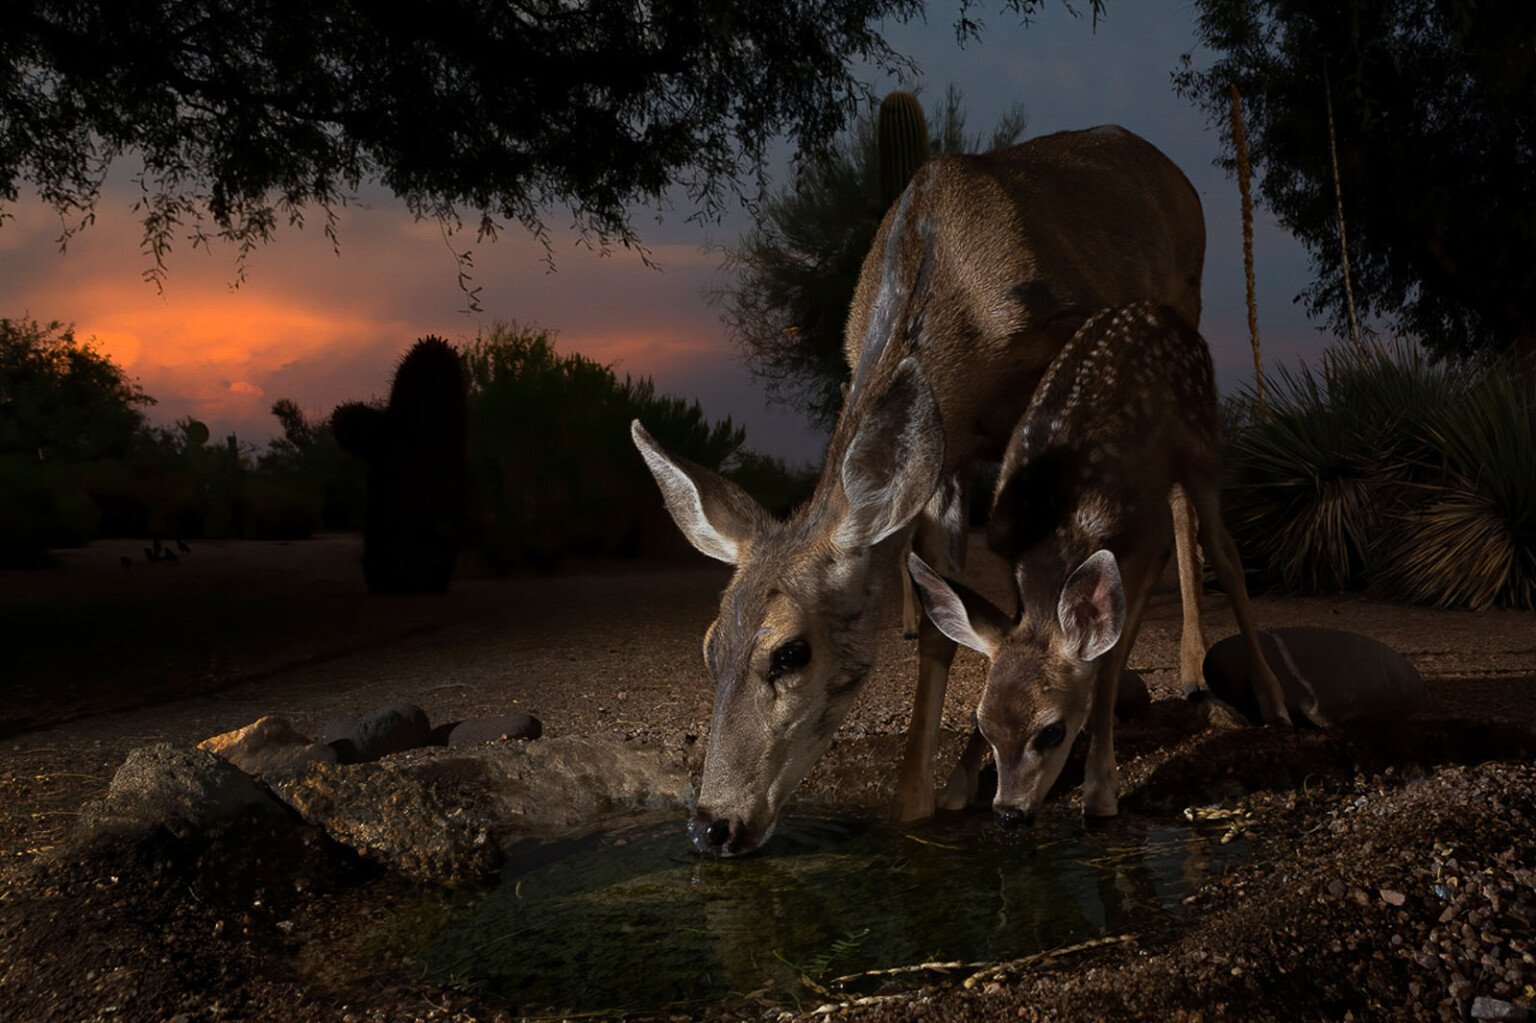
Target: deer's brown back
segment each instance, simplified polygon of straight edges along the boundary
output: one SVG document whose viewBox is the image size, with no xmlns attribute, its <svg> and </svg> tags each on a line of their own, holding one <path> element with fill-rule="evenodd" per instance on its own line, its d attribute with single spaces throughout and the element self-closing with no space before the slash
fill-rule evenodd
<svg viewBox="0 0 1536 1023">
<path fill-rule="evenodd" d="M 856 388 L 879 388 L 880 380 L 907 354 L 917 351 L 940 404 L 953 466 L 972 455 L 976 436 L 992 434 L 1000 449 L 1041 375 L 1077 325 L 1094 310 L 1146 298 L 1172 306 L 1197 323 L 1205 230 L 1198 197 L 1179 169 L 1152 145 L 1123 129 L 1107 127 L 1046 136 L 982 156 L 939 156 L 927 162 L 883 222 L 862 270 L 847 326 L 846 349 Z"/>
</svg>

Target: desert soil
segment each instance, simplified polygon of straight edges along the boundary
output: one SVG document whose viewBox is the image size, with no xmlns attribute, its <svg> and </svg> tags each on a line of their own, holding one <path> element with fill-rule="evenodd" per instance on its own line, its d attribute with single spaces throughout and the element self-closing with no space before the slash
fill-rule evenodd
<svg viewBox="0 0 1536 1023">
<path fill-rule="evenodd" d="M 408 977 L 330 977 L 325 948 L 345 945 L 385 904 L 342 880 L 241 911 L 205 904 L 179 879 L 217 861 L 217 847 L 180 871 L 147 864 L 142 881 L 37 873 L 84 803 L 100 795 L 129 749 L 154 742 L 191 743 L 272 713 L 312 735 L 333 715 L 408 699 L 437 722 L 519 709 L 540 716 L 548 734 L 706 735 L 713 694 L 698 648 L 729 570 L 704 561 L 581 563 L 552 576 L 460 580 L 446 597 L 368 598 L 360 583 L 358 539 L 336 535 L 295 544 L 200 544 L 176 565 L 118 562 L 138 546 L 108 543 L 63 553 L 60 566 L 40 573 L 0 573 L 0 1007 L 0 1018 L 34 1020 L 505 1020 L 506 1008 L 412 983 Z M 1536 730 L 1536 614 L 1510 612 L 1454 613 L 1404 608 L 1355 595 L 1327 599 L 1259 598 L 1260 625 L 1325 625 L 1370 634 L 1404 652 L 1429 679 L 1433 704 L 1399 741 L 1373 733 L 1290 735 L 1267 730 L 1127 729 L 1120 747 L 1129 805 L 1164 811 L 1218 803 L 1235 836 L 1267 851 L 1263 861 L 1208 886 L 1168 928 L 996 970 L 965 985 L 954 979 L 823 1012 L 869 1019 L 1464 1019 L 1477 1012 L 1524 1011 L 1536 993 L 1536 777 L 1523 731 Z M 874 802 L 884 797 L 909 713 L 915 644 L 903 640 L 893 611 L 878 666 L 810 790 Z M 1170 589 L 1156 596 L 1132 661 L 1159 700 L 1177 699 L 1178 600 Z M 982 659 L 961 651 L 945 703 L 946 759 L 954 757 L 985 674 Z M 1001 600 L 1008 581 L 973 543 L 971 582 Z M 1204 603 L 1208 643 L 1236 631 L 1224 596 L 1211 592 Z M 745 1003 L 669 1015 L 754 1018 L 781 1010 Z"/>
</svg>

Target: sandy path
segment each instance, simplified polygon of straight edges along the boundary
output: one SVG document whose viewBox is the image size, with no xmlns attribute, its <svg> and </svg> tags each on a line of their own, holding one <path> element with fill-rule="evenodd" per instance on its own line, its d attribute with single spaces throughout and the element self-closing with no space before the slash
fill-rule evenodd
<svg viewBox="0 0 1536 1023">
<path fill-rule="evenodd" d="M 40 574 L 0 573 L 0 648 L 22 653 L 0 686 L 12 734 L 0 741 L 0 849 L 13 864 L 52 842 L 78 804 L 101 790 L 130 748 L 156 741 L 191 743 L 270 713 L 286 715 L 301 730 L 313 735 L 331 715 L 403 700 L 419 703 L 434 722 L 521 709 L 541 717 L 549 733 L 705 732 L 713 696 L 697 647 L 730 572 L 701 558 L 670 565 L 635 562 L 581 566 L 554 577 L 462 580 L 446 598 L 368 598 L 358 577 L 356 537 L 329 537 L 308 543 L 201 545 L 178 565 L 119 567 L 119 552 L 109 543 L 69 554 L 60 568 Z M 1453 613 L 1392 606 L 1359 595 L 1324 599 L 1263 598 L 1255 606 L 1261 625 L 1325 625 L 1372 634 L 1407 654 L 1463 716 L 1536 720 L 1536 613 Z M 915 645 L 900 638 L 894 609 L 877 667 L 841 735 L 899 734 L 908 720 Z M 1132 662 L 1160 695 L 1175 695 L 1178 625 L 1177 593 L 1156 596 Z M 983 659 L 963 650 L 956 661 L 945 713 L 945 727 L 957 733 L 967 724 L 984 676 Z M 1007 578 L 973 537 L 971 583 L 1001 598 Z M 1208 643 L 1236 631 L 1224 596 L 1209 594 L 1204 615 Z M 41 713 L 80 715 L 65 724 L 14 731 Z M 103 711 L 103 701 L 145 706 Z"/>
</svg>

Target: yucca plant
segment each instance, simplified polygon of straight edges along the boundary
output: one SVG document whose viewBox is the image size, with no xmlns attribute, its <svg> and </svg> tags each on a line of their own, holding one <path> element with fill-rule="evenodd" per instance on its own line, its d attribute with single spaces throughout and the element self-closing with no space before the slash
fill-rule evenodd
<svg viewBox="0 0 1536 1023">
<path fill-rule="evenodd" d="M 1424 447 L 1405 469 L 1417 478 L 1404 488 L 1387 520 L 1386 539 L 1381 545 L 1379 581 L 1386 592 L 1413 602 L 1478 609 L 1496 605 L 1528 609 L 1536 608 L 1536 391 L 1510 367 L 1498 364 L 1486 370 L 1456 401 L 1442 403 L 1422 424 Z"/>
<path fill-rule="evenodd" d="M 1414 466 L 1424 450 L 1419 428 L 1428 415 L 1462 387 L 1463 371 L 1430 363 L 1414 350 L 1401 347 L 1374 347 L 1359 351 L 1334 350 L 1325 356 L 1320 370 L 1281 368 L 1267 380 L 1267 415 L 1252 415 L 1259 402 L 1253 387 L 1246 387 L 1225 408 L 1226 435 L 1223 450 L 1225 516 L 1250 568 L 1264 581 L 1295 592 L 1327 592 L 1364 586 L 1382 528 L 1382 515 L 1397 488 L 1412 480 Z"/>
</svg>

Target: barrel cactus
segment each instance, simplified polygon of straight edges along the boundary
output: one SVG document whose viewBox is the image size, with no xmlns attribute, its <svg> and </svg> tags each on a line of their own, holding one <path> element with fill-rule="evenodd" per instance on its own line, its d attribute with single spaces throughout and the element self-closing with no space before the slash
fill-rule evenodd
<svg viewBox="0 0 1536 1023">
<path fill-rule="evenodd" d="M 427 337 L 416 342 L 402 360 L 394 376 L 388 403 L 384 408 L 357 402 L 337 406 L 332 415 L 332 429 L 339 445 L 368 464 L 364 572 L 371 593 L 424 593 L 445 591 L 464 538 L 467 510 L 467 402 L 465 373 L 459 354 L 441 338 Z"/>
</svg>

